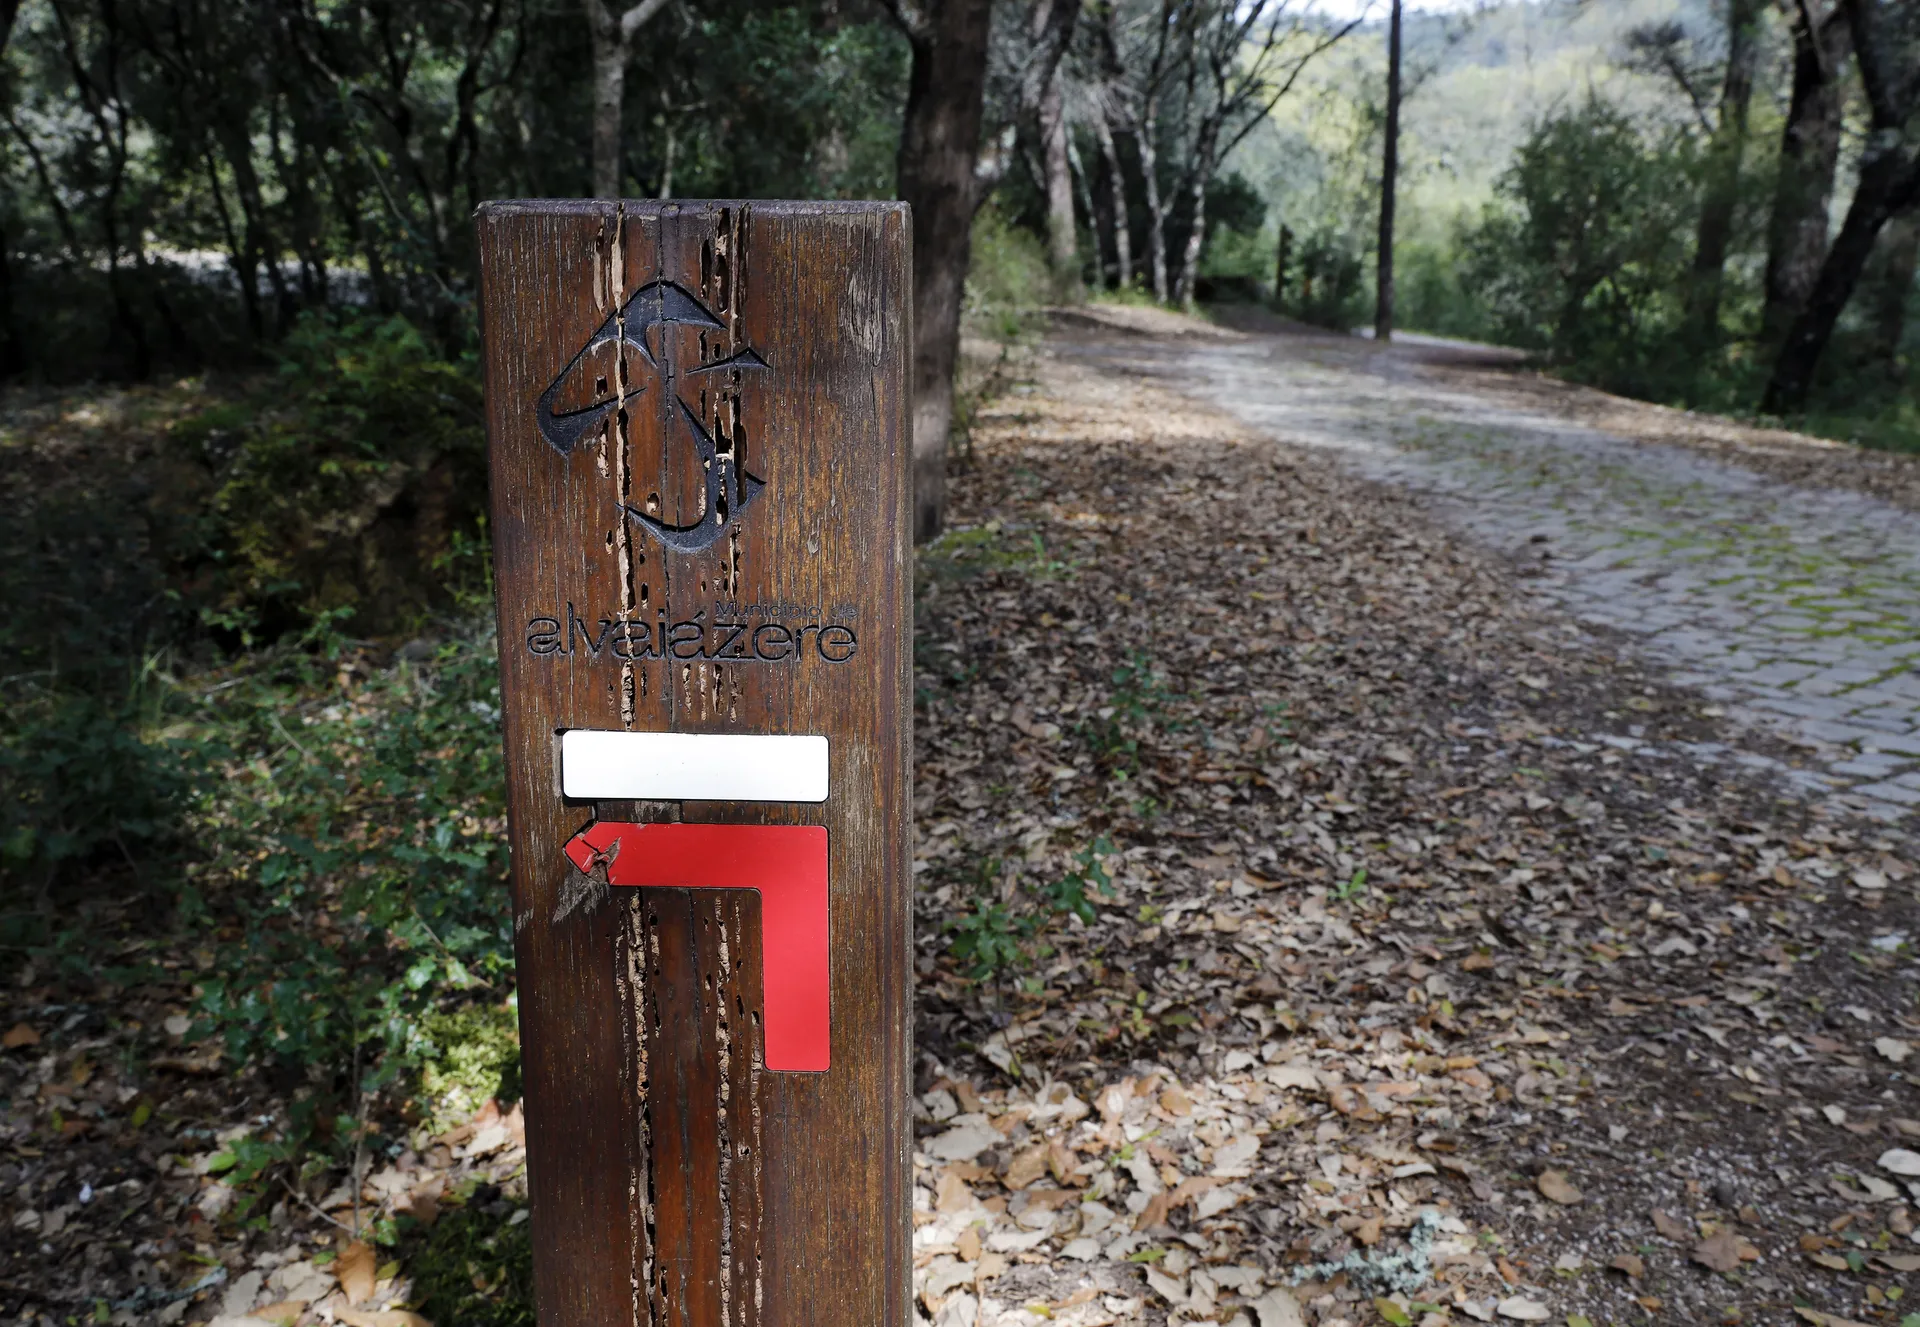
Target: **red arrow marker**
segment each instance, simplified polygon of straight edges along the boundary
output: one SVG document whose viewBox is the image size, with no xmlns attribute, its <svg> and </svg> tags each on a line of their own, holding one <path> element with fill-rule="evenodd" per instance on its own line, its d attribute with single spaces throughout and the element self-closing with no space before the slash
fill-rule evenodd
<svg viewBox="0 0 1920 1327">
<path fill-rule="evenodd" d="M 761 893 L 765 1067 L 777 1071 L 826 1071 L 830 1057 L 828 834 L 822 826 L 660 824 L 596 821 L 566 844 L 565 855 L 584 873 L 604 863 L 610 885 L 640 887 L 743 888 Z"/>
</svg>

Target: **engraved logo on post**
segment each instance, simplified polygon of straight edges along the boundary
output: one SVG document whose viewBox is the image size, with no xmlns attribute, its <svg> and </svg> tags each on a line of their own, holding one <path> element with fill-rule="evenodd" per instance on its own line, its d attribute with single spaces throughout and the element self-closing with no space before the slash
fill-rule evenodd
<svg viewBox="0 0 1920 1327">
<path fill-rule="evenodd" d="M 675 282 L 658 280 L 639 287 L 620 309 L 605 320 L 541 394 L 536 403 L 536 424 L 543 439 L 565 457 L 628 401 L 648 390 L 644 383 L 606 397 L 606 380 L 598 380 L 594 403 L 578 410 L 556 411 L 562 387 L 593 351 L 608 345 L 632 347 L 657 377 L 660 390 L 673 391 L 676 378 L 736 369 L 765 370 L 771 366 L 750 346 L 722 359 L 676 371 L 670 328 L 678 325 L 720 331 L 726 327 L 695 295 Z M 703 503 L 699 516 L 687 525 L 672 525 L 638 507 L 623 503 L 627 517 L 666 548 L 692 554 L 710 547 L 726 529 L 728 522 L 757 501 L 767 484 L 744 469 L 732 443 L 720 446 L 693 409 L 675 394 L 670 431 L 676 421 L 692 444 L 695 461 L 704 477 Z M 657 352 L 649 334 L 659 328 Z"/>
</svg>

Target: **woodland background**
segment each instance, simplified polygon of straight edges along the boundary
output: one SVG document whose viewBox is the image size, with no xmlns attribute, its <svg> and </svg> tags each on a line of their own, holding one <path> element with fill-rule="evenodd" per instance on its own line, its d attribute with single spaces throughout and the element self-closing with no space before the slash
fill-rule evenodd
<svg viewBox="0 0 1920 1327">
<path fill-rule="evenodd" d="M 1273 0 L 978 0 L 769 4 L 648 0 L 626 11 L 553 0 L 0 0 L 0 497 L 0 950 L 17 982 L 97 1002 L 164 969 L 192 969 L 195 1011 L 180 1035 L 270 1077 L 300 1109 L 240 1162 L 252 1176 L 334 1160 L 365 1145 L 372 1100 L 432 1103 L 457 1077 L 468 1093 L 510 1092 L 513 1016 L 474 312 L 472 207 L 501 196 L 905 197 L 916 203 L 916 441 L 928 574 L 996 536 L 940 529 L 940 485 L 993 372 L 955 384 L 962 326 L 987 357 L 1033 336 L 1045 302 L 1256 303 L 1339 332 L 1377 321 L 1383 183 L 1394 182 L 1390 327 L 1515 345 L 1553 371 L 1668 404 L 1775 417 L 1864 446 L 1920 448 L 1911 312 L 1920 222 L 1920 4 L 1912 0 L 1541 0 L 1404 16 L 1398 81 L 1389 76 L 1389 5 L 1318 8 Z M 1036 918 L 1078 911 L 1072 897 L 1029 901 Z M 956 928 L 954 952 L 977 958 L 980 936 Z M 1010 941 L 984 971 L 1020 961 Z"/>
</svg>

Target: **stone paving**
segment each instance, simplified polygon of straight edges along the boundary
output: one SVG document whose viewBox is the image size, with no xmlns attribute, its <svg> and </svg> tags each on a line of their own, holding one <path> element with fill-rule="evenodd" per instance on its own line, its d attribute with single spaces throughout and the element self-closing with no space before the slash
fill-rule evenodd
<svg viewBox="0 0 1920 1327">
<path fill-rule="evenodd" d="M 1437 511 L 1484 542 L 1522 557 L 1533 582 L 1578 619 L 1622 632 L 1739 722 L 1763 727 L 1806 751 L 1797 769 L 1736 749 L 1697 747 L 1693 755 L 1774 767 L 1805 794 L 1890 821 L 1920 822 L 1920 517 L 1869 496 L 1779 482 L 1681 445 L 1640 441 L 1594 430 L 1471 388 L 1422 363 L 1419 347 L 1382 353 L 1364 343 L 1324 337 L 1264 336 L 1152 344 L 1132 339 L 1081 345 L 1076 351 L 1129 370 L 1165 375 L 1284 444 L 1326 450 L 1369 477 L 1430 494 Z"/>
</svg>

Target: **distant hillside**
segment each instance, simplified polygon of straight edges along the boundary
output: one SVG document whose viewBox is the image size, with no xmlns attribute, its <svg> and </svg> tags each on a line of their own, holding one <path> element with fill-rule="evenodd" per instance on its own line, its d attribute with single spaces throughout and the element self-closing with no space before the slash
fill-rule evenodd
<svg viewBox="0 0 1920 1327">
<path fill-rule="evenodd" d="M 1610 99 L 1679 116 L 1690 112 L 1669 83 L 1620 68 L 1624 34 L 1640 25 L 1676 19 L 1702 35 L 1718 27 L 1709 0 L 1515 0 L 1470 16 L 1411 15 L 1406 26 L 1404 60 L 1411 89 L 1403 111 L 1401 207 L 1409 239 L 1445 226 L 1463 208 L 1478 208 L 1532 123 L 1553 109 L 1597 91 Z M 1385 75 L 1385 23 L 1365 23 L 1315 66 L 1301 88 L 1275 108 L 1272 129 L 1255 132 L 1233 162 L 1296 228 L 1348 212 L 1356 224 L 1369 211 L 1377 184 L 1377 122 Z"/>
</svg>

